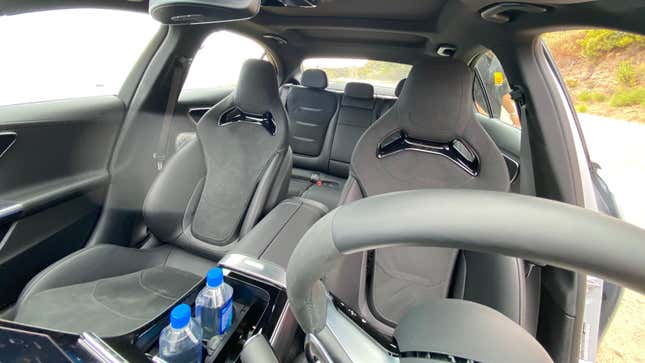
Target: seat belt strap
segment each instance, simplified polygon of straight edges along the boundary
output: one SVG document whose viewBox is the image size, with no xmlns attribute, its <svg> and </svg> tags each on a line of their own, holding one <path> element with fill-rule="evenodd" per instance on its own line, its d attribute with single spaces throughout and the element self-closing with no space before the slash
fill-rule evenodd
<svg viewBox="0 0 645 363">
<path fill-rule="evenodd" d="M 285 109 L 286 110 L 288 111 L 287 105 L 287 101 L 288 95 L 291 89 L 291 86 L 287 84 L 284 85 L 279 88 L 279 93 L 281 102 Z"/>
<path fill-rule="evenodd" d="M 520 191 L 522 194 L 534 196 L 536 194 L 535 185 L 533 162 L 532 154 L 529 135 L 529 127 L 527 118 L 526 103 L 526 97 L 524 91 L 516 85 L 510 93 L 511 98 L 515 101 L 520 113 L 521 129 L 520 160 Z"/>
<path fill-rule="evenodd" d="M 173 65 L 172 75 L 168 97 L 158 141 L 156 152 L 153 155 L 153 161 L 157 171 L 161 171 L 165 165 L 166 159 L 167 159 L 169 138 L 170 134 L 170 129 L 180 90 L 184 80 L 185 71 L 190 63 L 189 59 L 183 57 L 179 57 L 175 61 Z"/>
</svg>

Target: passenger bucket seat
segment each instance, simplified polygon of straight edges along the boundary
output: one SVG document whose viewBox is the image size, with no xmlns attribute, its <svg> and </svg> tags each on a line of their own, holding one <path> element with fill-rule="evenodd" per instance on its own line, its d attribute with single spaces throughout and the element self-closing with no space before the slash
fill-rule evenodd
<svg viewBox="0 0 645 363">
<path fill-rule="evenodd" d="M 345 204 L 358 199 L 390 192 L 429 188 L 456 188 L 509 191 L 509 175 L 503 156 L 495 144 L 475 118 L 472 95 L 473 75 L 469 68 L 458 60 L 430 59 L 414 66 L 397 102 L 363 134 L 352 154 L 349 177 L 342 194 L 340 204 Z M 429 299 L 449 296 L 477 301 L 497 309 L 518 322 L 522 322 L 523 276 L 523 262 L 513 258 L 439 248 L 406 248 L 396 247 L 348 256 L 338 268 L 327 276 L 326 282 L 332 292 L 357 309 L 380 330 L 391 333 L 401 317 L 411 308 Z M 474 204 L 471 208 L 487 208 Z"/>
<path fill-rule="evenodd" d="M 147 249 L 127 248 L 109 244 L 83 249 L 50 266 L 32 279 L 23 291 L 16 305 L 15 321 L 47 328 L 77 333 L 88 330 L 102 336 L 112 336 L 124 334 L 146 323 L 173 304 L 199 281 L 221 256 L 234 247 L 238 239 L 249 231 L 267 211 L 279 202 L 286 193 L 291 167 L 291 152 L 288 146 L 287 116 L 279 98 L 276 74 L 273 66 L 266 61 L 250 60 L 243 65 L 236 91 L 206 112 L 197 125 L 197 138 L 174 155 L 152 185 L 143 206 L 144 220 L 150 231 L 163 245 Z"/>
</svg>

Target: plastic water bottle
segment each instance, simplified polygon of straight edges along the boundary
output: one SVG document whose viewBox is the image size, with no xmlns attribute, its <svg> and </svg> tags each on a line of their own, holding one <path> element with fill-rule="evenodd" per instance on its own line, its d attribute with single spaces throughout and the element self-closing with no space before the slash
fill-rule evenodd
<svg viewBox="0 0 645 363">
<path fill-rule="evenodd" d="M 170 316 L 170 325 L 164 328 L 161 333 L 159 340 L 159 358 L 168 363 L 202 363 L 202 330 L 198 323 L 191 318 L 191 310 L 189 306 L 185 304 L 181 304 L 172 309 Z"/>
<path fill-rule="evenodd" d="M 229 285 L 223 282 L 223 272 L 221 268 L 213 268 L 207 274 L 206 285 L 200 292 L 197 297 L 195 303 L 195 310 L 196 319 L 200 324 L 203 330 L 203 338 L 208 340 L 214 336 L 224 334 L 230 326 L 233 318 L 233 307 L 232 302 L 233 292 L 233 288 Z"/>
</svg>

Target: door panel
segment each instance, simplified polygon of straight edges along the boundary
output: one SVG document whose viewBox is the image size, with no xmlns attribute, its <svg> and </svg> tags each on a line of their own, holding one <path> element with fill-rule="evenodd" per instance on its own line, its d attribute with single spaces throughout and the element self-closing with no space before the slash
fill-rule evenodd
<svg viewBox="0 0 645 363">
<path fill-rule="evenodd" d="M 84 246 L 99 216 L 109 178 L 108 164 L 115 141 L 123 120 L 125 108 L 123 102 L 115 96 L 101 96 L 58 101 L 44 102 L 0 107 L 0 134 L 15 134 L 15 141 L 0 158 L 0 233 L 0 308 L 5 307 L 13 303 L 27 281 L 47 266 L 74 251 Z"/>
</svg>

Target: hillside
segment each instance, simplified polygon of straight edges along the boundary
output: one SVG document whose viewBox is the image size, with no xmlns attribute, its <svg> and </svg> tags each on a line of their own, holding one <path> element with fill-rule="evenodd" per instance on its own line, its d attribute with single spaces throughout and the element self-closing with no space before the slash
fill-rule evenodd
<svg viewBox="0 0 645 363">
<path fill-rule="evenodd" d="M 589 113 L 609 117 L 645 123 L 645 37 L 609 30 L 598 29 L 594 30 L 578 30 L 545 34 L 544 38 L 566 82 L 578 112 Z"/>
</svg>

